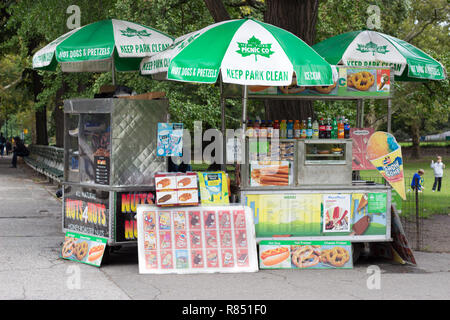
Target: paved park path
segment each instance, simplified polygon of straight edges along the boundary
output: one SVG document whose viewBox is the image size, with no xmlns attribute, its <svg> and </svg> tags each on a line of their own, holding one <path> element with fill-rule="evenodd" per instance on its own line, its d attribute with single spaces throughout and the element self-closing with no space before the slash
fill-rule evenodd
<svg viewBox="0 0 450 320">
<path fill-rule="evenodd" d="M 418 267 L 396 265 L 380 260 L 373 261 L 363 260 L 357 263 L 353 270 L 276 270 L 245 274 L 154 275 L 138 275 L 137 248 L 122 249 L 112 255 L 109 263 L 99 268 L 59 259 L 60 246 L 64 236 L 61 230 L 61 201 L 54 196 L 56 188 L 21 162 L 17 169 L 10 168 L 10 157 L 3 157 L 0 161 L 0 299 L 184 299 L 253 299 L 450 299 L 450 253 L 415 252 Z M 375 265 L 380 268 L 380 289 L 369 289 L 367 283 L 369 276 L 368 267 Z"/>
</svg>

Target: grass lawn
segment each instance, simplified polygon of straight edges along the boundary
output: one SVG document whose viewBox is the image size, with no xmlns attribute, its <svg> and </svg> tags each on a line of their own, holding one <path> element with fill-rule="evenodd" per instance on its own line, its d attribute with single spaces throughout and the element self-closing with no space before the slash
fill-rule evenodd
<svg viewBox="0 0 450 320">
<path fill-rule="evenodd" d="M 441 191 L 439 192 L 431 190 L 434 182 L 434 173 L 430 166 L 431 160 L 436 161 L 436 158 L 431 156 L 426 156 L 419 160 L 404 159 L 404 171 L 406 190 L 408 190 L 414 173 L 421 169 L 425 169 L 424 180 L 424 190 L 421 196 L 422 196 L 423 204 L 422 203 L 424 218 L 434 214 L 450 214 L 450 159 L 446 159 L 443 155 L 443 161 L 446 166 L 442 181 Z M 375 171 L 362 171 L 360 175 L 364 178 L 377 177 Z"/>
<path fill-rule="evenodd" d="M 424 190 L 420 197 L 422 201 L 421 206 L 423 209 L 423 216 L 427 217 L 434 214 L 450 214 L 450 158 L 446 159 L 443 155 L 443 161 L 446 165 L 442 182 L 441 191 L 439 192 L 431 190 L 434 182 L 434 173 L 430 166 L 431 160 L 436 161 L 436 158 L 432 156 L 424 156 L 421 160 L 404 159 L 404 171 L 406 190 L 410 188 L 412 177 L 418 169 L 425 169 L 424 180 Z M 361 171 L 361 178 L 369 180 L 373 180 L 378 183 L 381 183 L 382 179 L 381 175 L 372 169 L 371 171 Z M 412 193 L 407 195 L 407 203 L 403 202 L 403 208 L 409 208 L 411 211 L 415 205 L 414 200 L 414 196 Z M 207 163 L 198 165 L 192 165 L 192 169 L 195 171 L 206 171 L 208 167 Z M 227 167 L 230 179 L 234 179 L 234 173 L 232 165 Z"/>
</svg>

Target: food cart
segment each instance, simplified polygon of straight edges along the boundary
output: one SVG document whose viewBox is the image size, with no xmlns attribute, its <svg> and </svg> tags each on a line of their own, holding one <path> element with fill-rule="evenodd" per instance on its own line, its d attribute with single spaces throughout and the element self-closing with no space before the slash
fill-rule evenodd
<svg viewBox="0 0 450 320">
<path fill-rule="evenodd" d="M 137 236 L 137 227 L 135 219 L 136 208 L 138 204 L 154 203 L 154 174 L 159 171 L 167 171 L 167 159 L 156 155 L 157 139 L 157 122 L 168 122 L 168 100 L 163 98 L 154 100 L 119 98 L 108 98 L 106 99 L 74 99 L 64 101 L 64 122 L 65 126 L 64 145 L 63 217 L 62 222 L 63 231 L 92 236 L 106 240 L 109 246 L 122 245 L 132 243 L 136 244 Z"/>
<path fill-rule="evenodd" d="M 245 160 L 241 167 L 240 203 L 253 208 L 257 241 L 260 245 L 260 251 L 295 241 L 348 241 L 353 243 L 355 258 L 358 256 L 361 246 L 355 243 L 391 241 L 391 216 L 392 188 L 388 185 L 381 185 L 368 181 L 352 180 L 353 144 L 353 139 L 281 139 L 277 141 L 269 139 L 254 139 L 246 137 L 245 150 Z M 337 66 L 339 77 L 333 88 L 326 93 L 317 92 L 312 86 L 286 93 L 286 89 L 299 89 L 294 85 L 283 88 L 267 87 L 263 90 L 256 88 L 253 92 L 252 87 L 243 89 L 244 99 L 284 99 L 335 100 L 344 99 L 358 102 L 367 99 L 388 99 L 392 94 L 393 73 L 387 68 L 365 68 Z M 369 72 L 373 77 L 372 90 L 362 90 L 348 86 L 347 76 L 359 72 Z M 225 88 L 226 97 L 235 97 L 233 88 Z M 242 119 L 247 119 L 246 113 Z"/>
</svg>

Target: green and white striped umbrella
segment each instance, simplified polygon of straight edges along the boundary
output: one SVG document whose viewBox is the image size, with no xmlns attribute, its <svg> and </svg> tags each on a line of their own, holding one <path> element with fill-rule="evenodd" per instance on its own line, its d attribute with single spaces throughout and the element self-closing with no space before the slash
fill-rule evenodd
<svg viewBox="0 0 450 320">
<path fill-rule="evenodd" d="M 295 71 L 297 84 L 303 86 L 329 85 L 333 84 L 332 68 L 329 64 L 303 41 L 288 31 L 269 24 L 250 19 L 230 20 L 214 24 L 176 39 L 174 44 L 166 50 L 149 58 L 144 58 L 141 63 L 141 74 L 146 75 L 167 72 L 167 79 L 190 82 L 215 83 L 221 70 L 223 82 L 245 85 L 256 85 L 279 86 L 290 85 Z"/>
<path fill-rule="evenodd" d="M 140 62 L 143 57 L 152 55 L 164 50 L 173 43 L 173 38 L 155 29 L 135 23 L 113 19 L 100 21 L 77 28 L 61 36 L 37 52 L 33 57 L 33 69 L 55 70 L 59 61 L 64 72 L 100 72 L 112 70 L 112 60 L 117 71 L 138 71 Z"/>
<path fill-rule="evenodd" d="M 427 80 L 442 80 L 446 78 L 446 72 L 443 65 L 416 47 L 404 41 L 388 35 L 379 32 L 367 30 L 349 32 L 332 37 L 314 45 L 313 48 L 331 64 L 342 64 L 350 66 L 357 66 L 370 67 L 375 66 L 390 67 L 394 70 L 395 80 L 402 81 Z"/>
</svg>

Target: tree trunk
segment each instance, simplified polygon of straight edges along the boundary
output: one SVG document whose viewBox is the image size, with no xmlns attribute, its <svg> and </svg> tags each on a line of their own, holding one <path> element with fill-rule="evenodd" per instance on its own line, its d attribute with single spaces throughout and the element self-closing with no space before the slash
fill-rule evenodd
<svg viewBox="0 0 450 320">
<path fill-rule="evenodd" d="M 272 24 L 291 32 L 310 45 L 314 44 L 316 33 L 316 24 L 319 4 L 319 0 L 266 0 L 266 11 L 264 17 L 265 22 Z M 306 119 L 308 117 L 313 117 L 314 110 L 312 101 L 292 100 L 270 100 L 268 99 L 264 101 L 265 107 L 266 119 L 281 120 L 285 119 L 298 120 Z"/>
<path fill-rule="evenodd" d="M 35 111 L 36 134 L 36 138 L 35 143 L 41 145 L 48 145 L 47 121 L 47 110 L 45 106 Z M 31 72 L 33 91 L 34 98 L 34 102 L 37 102 L 37 98 L 38 94 L 42 91 L 42 77 L 38 75 L 37 70 L 32 70 Z"/>
<path fill-rule="evenodd" d="M 205 4 L 211 15 L 216 23 L 219 22 L 223 21 L 230 20 L 230 17 L 222 1 L 212 0 L 204 0 Z"/>
<path fill-rule="evenodd" d="M 412 148 L 411 157 L 414 159 L 419 159 L 420 157 L 420 132 L 418 124 L 414 123 L 411 125 L 412 143 Z"/>
</svg>

